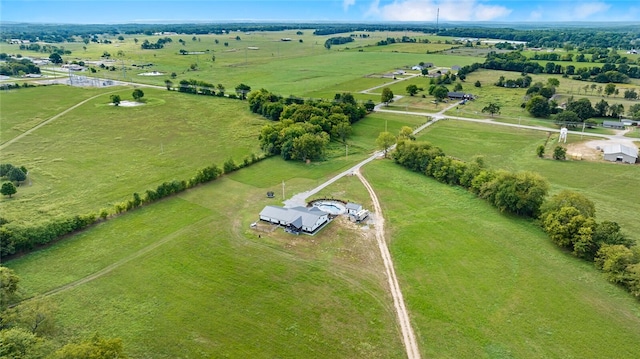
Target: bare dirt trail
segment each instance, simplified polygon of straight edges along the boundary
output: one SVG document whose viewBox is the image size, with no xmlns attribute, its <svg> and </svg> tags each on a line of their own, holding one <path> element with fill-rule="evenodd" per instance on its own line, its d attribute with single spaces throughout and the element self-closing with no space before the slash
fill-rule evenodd
<svg viewBox="0 0 640 359">
<path fill-rule="evenodd" d="M 375 214 L 375 236 L 384 264 L 389 285 L 401 330 L 404 345 L 409 359 L 418 359 L 421 357 L 416 340 L 407 309 L 406 308 L 400 286 L 396 276 L 391 255 L 388 249 L 385 237 L 384 223 L 384 219 L 379 201 L 376 194 L 371 186 L 358 169 L 354 172 L 368 191 L 373 202 Z"/>
</svg>

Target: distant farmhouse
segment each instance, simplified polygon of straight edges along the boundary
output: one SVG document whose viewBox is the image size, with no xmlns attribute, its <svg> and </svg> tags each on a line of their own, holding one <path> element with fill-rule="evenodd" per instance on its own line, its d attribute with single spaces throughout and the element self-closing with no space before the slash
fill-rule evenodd
<svg viewBox="0 0 640 359">
<path fill-rule="evenodd" d="M 474 95 L 469 93 L 459 92 L 448 92 L 447 96 L 451 99 L 456 100 L 471 100 L 475 99 Z"/>
<path fill-rule="evenodd" d="M 316 207 L 306 208 L 308 207 L 299 207 L 287 208 L 275 206 L 266 206 L 259 214 L 260 220 L 284 226 L 286 231 L 297 234 L 301 233 L 313 234 L 329 221 L 328 213 L 324 212 Z"/>
<path fill-rule="evenodd" d="M 619 129 L 623 129 L 625 128 L 625 124 L 623 122 L 615 121 L 605 121 L 607 120 L 603 121 L 603 127 L 606 128 Z"/>
<path fill-rule="evenodd" d="M 604 147 L 603 151 L 605 160 L 615 162 L 631 163 L 632 164 L 636 163 L 638 159 L 638 149 L 634 147 L 631 147 L 619 144 L 615 144 L 613 145 L 609 145 Z"/>
</svg>

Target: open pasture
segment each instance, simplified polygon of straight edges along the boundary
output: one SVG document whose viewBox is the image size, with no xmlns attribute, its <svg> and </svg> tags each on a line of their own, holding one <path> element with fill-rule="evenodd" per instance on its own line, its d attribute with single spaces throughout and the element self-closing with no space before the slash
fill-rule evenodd
<svg viewBox="0 0 640 359">
<path fill-rule="evenodd" d="M 71 283 L 112 263 L 117 263 L 112 270 L 93 280 L 50 297 L 57 307 L 58 334 L 62 337 L 88 337 L 97 331 L 106 336 L 121 337 L 131 358 L 220 357 L 328 357 L 402 358 L 403 352 L 390 297 L 386 291 L 382 268 L 375 243 L 350 224 L 334 222 L 314 237 L 289 235 L 280 230 L 271 233 L 254 231 L 248 227 L 265 204 L 276 204 L 265 197 L 261 181 L 267 168 L 287 175 L 288 184 L 298 175 L 288 169 L 289 164 L 275 157 L 213 182 L 99 225 L 70 240 L 7 263 L 23 278 L 21 283 L 29 294 L 36 294 Z M 235 179 L 252 177 L 258 188 Z M 69 266 L 69 255 L 76 254 L 73 265 Z"/>
<path fill-rule="evenodd" d="M 573 161 L 555 161 L 548 158 L 557 144 L 557 134 L 552 134 L 546 147 L 547 159 L 539 159 L 535 152 L 537 146 L 544 144 L 549 134 L 543 131 L 526 130 L 504 127 L 450 120 L 438 122 L 420 134 L 419 139 L 428 141 L 442 148 L 446 154 L 469 162 L 475 154 L 484 156 L 487 165 L 492 168 L 516 171 L 526 170 L 536 172 L 548 179 L 551 185 L 551 194 L 566 189 L 582 193 L 595 203 L 598 221 L 607 220 L 618 222 L 626 233 L 639 242 L 640 224 L 636 216 L 640 211 L 640 191 L 633 190 L 640 175 L 640 165 L 625 165 L 607 162 Z M 580 135 L 568 135 L 569 142 L 581 142 Z"/>
<path fill-rule="evenodd" d="M 216 163 L 220 168 L 230 157 L 238 164 L 247 156 L 260 153 L 257 137 L 264 120 L 248 112 L 246 102 L 210 97 L 197 96 L 144 88 L 146 105 L 134 107 L 116 107 L 110 105 L 109 95 L 105 94 L 82 105 L 3 150 L 3 161 L 26 166 L 29 170 L 29 185 L 21 186 L 17 195 L 12 198 L 3 197 L 0 201 L 0 208 L 7 218 L 17 221 L 37 221 L 62 215 L 73 215 L 94 212 L 130 197 L 134 192 L 143 193 L 165 181 L 189 179 L 199 169 Z M 131 100 L 131 89 L 116 92 L 125 100 Z M 41 94 L 42 89 L 20 89 L 28 97 L 31 90 Z"/>
<path fill-rule="evenodd" d="M 381 199 L 388 231 L 391 237 L 390 248 L 420 346 L 423 357 L 480 358 L 599 358 L 604 357 L 635 358 L 640 350 L 640 318 L 637 301 L 623 290 L 607 282 L 593 266 L 559 250 L 533 222 L 502 214 L 487 203 L 462 189 L 441 184 L 420 174 L 407 171 L 388 161 L 376 161 L 362 169 Z"/>
<path fill-rule="evenodd" d="M 43 122 L 53 116 L 88 98 L 111 90 L 97 89 L 83 89 L 67 86 L 56 86 L 52 88 L 42 87 L 4 91 L 1 94 L 0 105 L 0 121 L 1 125 L 0 138 L 0 145 L 10 140 Z M 55 92 L 56 96 L 50 96 Z"/>
</svg>

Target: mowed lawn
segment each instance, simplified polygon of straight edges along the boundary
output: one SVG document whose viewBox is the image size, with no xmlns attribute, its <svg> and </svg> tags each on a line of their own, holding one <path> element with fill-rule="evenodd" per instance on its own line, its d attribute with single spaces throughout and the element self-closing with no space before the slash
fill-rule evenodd
<svg viewBox="0 0 640 359">
<path fill-rule="evenodd" d="M 7 263 L 20 276 L 25 293 L 32 295 L 65 285 L 114 263 L 120 265 L 99 278 L 50 297 L 57 309 L 56 315 L 58 339 L 74 337 L 86 338 L 97 332 L 104 336 L 122 338 L 127 352 L 132 358 L 243 357 L 259 358 L 290 357 L 321 358 L 402 358 L 404 354 L 390 296 L 386 290 L 382 266 L 375 243 L 362 238 L 356 228 L 335 222 L 313 237 L 288 235 L 280 229 L 273 232 L 257 232 L 249 228 L 264 205 L 276 203 L 264 197 L 264 188 L 245 183 L 260 183 L 267 168 L 283 173 L 282 160 L 273 158 L 214 182 L 106 222 L 64 242 Z"/>
<path fill-rule="evenodd" d="M 390 241 L 390 248 L 423 357 L 452 358 L 636 358 L 640 350 L 640 318 L 637 301 L 623 290 L 607 282 L 593 266 L 559 250 L 533 222 L 504 214 L 462 189 L 441 184 L 420 174 L 410 172 L 389 161 L 375 161 L 363 169 L 365 176 L 370 180 L 382 203 Z"/>
<path fill-rule="evenodd" d="M 640 177 L 640 166 L 626 165 L 606 162 L 574 161 L 555 161 L 549 158 L 539 159 L 535 153 L 536 148 L 547 140 L 547 132 L 541 131 L 514 129 L 502 126 L 472 123 L 461 121 L 449 120 L 439 122 L 423 131 L 418 139 L 428 141 L 442 148 L 446 154 L 468 161 L 475 155 L 483 155 L 487 165 L 492 168 L 516 171 L 526 170 L 536 172 L 548 179 L 551 185 L 551 195 L 565 188 L 582 193 L 595 203 L 597 220 L 617 221 L 626 233 L 640 241 L 640 223 L 637 215 L 640 211 L 640 191 L 636 190 L 637 182 Z M 550 138 L 546 148 L 548 158 L 557 144 L 557 133 Z M 580 136 L 569 135 L 569 142 L 581 142 Z"/>
<path fill-rule="evenodd" d="M 3 149 L 3 162 L 26 166 L 29 171 L 29 182 L 18 189 L 18 193 L 12 198 L 3 197 L 0 201 L 0 209 L 5 217 L 17 221 L 36 221 L 57 216 L 83 214 L 97 211 L 101 208 L 112 208 L 113 204 L 131 196 L 134 192 L 143 193 L 165 181 L 190 179 L 200 168 L 214 164 L 220 167 L 230 158 L 239 163 L 252 154 L 260 154 L 257 137 L 266 120 L 248 112 L 247 103 L 243 101 L 191 95 L 144 88 L 147 105 L 135 107 L 111 106 L 108 93 L 92 100 Z M 25 89 L 20 91 L 29 97 L 29 91 L 36 91 L 40 94 L 57 97 L 57 87 L 50 87 L 46 93 L 39 89 Z M 125 100 L 131 101 L 132 88 L 116 92 Z"/>
</svg>

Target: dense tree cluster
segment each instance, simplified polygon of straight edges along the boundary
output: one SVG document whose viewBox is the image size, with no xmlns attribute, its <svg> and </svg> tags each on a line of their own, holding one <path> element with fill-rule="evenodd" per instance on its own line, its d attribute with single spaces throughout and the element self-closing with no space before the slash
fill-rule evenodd
<svg viewBox="0 0 640 359">
<path fill-rule="evenodd" d="M 635 245 L 635 241 L 623 233 L 617 222 L 605 221 L 598 223 L 595 217 L 595 206 L 591 201 L 581 194 L 565 190 L 554 196 L 543 205 L 540 219 L 543 228 L 553 242 L 559 246 L 568 250 L 574 255 L 585 260 L 594 262 L 597 268 L 605 272 L 608 280 L 622 286 L 628 290 L 640 300 L 640 249 Z"/>
<path fill-rule="evenodd" d="M 363 105 L 357 103 L 352 94 L 348 93 L 336 95 L 333 101 L 321 100 L 311 100 L 305 101 L 296 97 L 283 98 L 263 89 L 249 93 L 248 100 L 250 110 L 271 120 L 279 122 L 266 125 L 262 128 L 259 138 L 262 149 L 267 153 L 273 155 L 281 155 L 285 160 L 293 159 L 306 160 L 321 159 L 324 154 L 324 149 L 330 140 L 346 141 L 351 132 L 351 125 L 365 116 L 367 111 Z"/>
<path fill-rule="evenodd" d="M 539 209 L 544 200 L 549 187 L 547 181 L 537 174 L 530 172 L 523 172 L 513 173 L 505 171 L 497 171 L 486 168 L 481 158 L 477 158 L 471 164 L 446 156 L 441 149 L 426 142 L 399 141 L 392 156 L 395 162 L 414 171 L 422 173 L 444 183 L 452 185 L 458 185 L 468 189 L 482 198 L 486 199 L 500 210 L 527 217 L 536 217 L 539 213 Z"/>
<path fill-rule="evenodd" d="M 349 36 L 347 37 L 333 37 L 329 38 L 325 41 L 324 46 L 325 48 L 330 49 L 332 45 L 339 45 L 348 43 L 354 41 L 353 37 Z"/>
<path fill-rule="evenodd" d="M 168 37 L 164 37 L 157 40 L 156 43 L 152 43 L 145 39 L 141 45 L 141 49 L 162 49 L 166 43 L 171 43 L 172 39 Z"/>
<path fill-rule="evenodd" d="M 526 75 L 515 79 L 507 79 L 506 80 L 504 76 L 500 76 L 498 81 L 494 84 L 499 87 L 514 88 L 527 88 L 531 85 L 532 79 L 530 75 Z"/>
<path fill-rule="evenodd" d="M 0 75 L 9 76 L 18 76 L 26 74 L 40 74 L 40 68 L 34 64 L 31 60 L 27 59 L 23 59 L 10 57 L 5 54 L 1 58 L 5 60 L 0 65 Z"/>
</svg>

